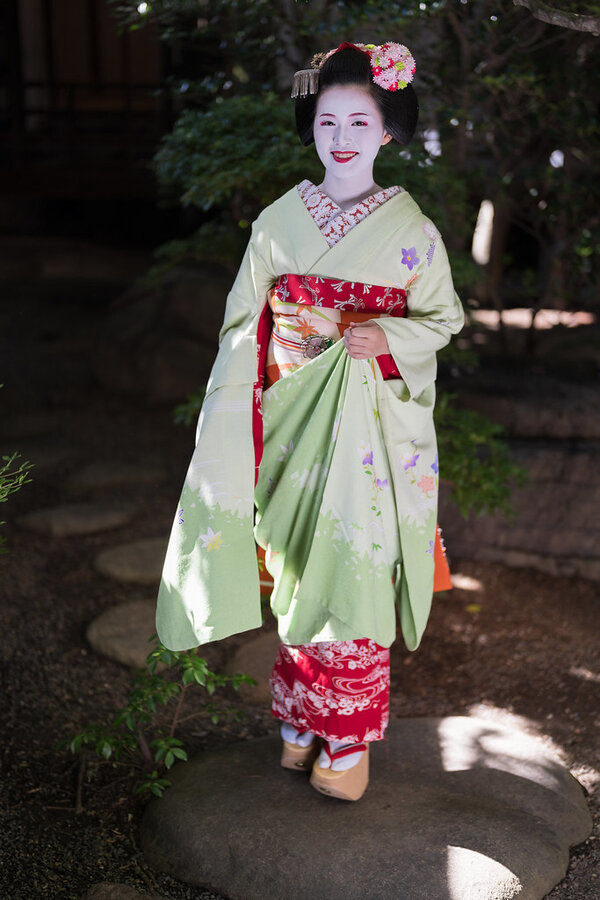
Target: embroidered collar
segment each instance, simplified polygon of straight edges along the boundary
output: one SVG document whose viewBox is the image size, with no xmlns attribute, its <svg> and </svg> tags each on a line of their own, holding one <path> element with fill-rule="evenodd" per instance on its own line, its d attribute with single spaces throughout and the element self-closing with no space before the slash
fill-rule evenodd
<svg viewBox="0 0 600 900">
<path fill-rule="evenodd" d="M 298 185 L 299 194 L 305 205 L 330 247 L 336 243 L 350 230 L 372 212 L 392 197 L 404 190 L 398 185 L 383 189 L 356 203 L 349 210 L 344 210 L 327 195 L 310 181 L 306 179 Z"/>
</svg>

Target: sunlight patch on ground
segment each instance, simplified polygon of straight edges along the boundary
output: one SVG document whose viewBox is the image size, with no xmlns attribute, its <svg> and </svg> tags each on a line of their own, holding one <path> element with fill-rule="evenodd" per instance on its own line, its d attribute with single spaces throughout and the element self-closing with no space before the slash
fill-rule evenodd
<svg viewBox="0 0 600 900">
<path fill-rule="evenodd" d="M 600 674 L 595 673 L 586 668 L 574 666 L 569 669 L 569 674 L 573 676 L 581 679 L 587 681 L 591 681 L 595 683 L 600 683 Z"/>
<path fill-rule="evenodd" d="M 474 703 L 467 709 L 470 716 L 489 721 L 500 726 L 520 730 L 534 736 L 541 736 L 544 734 L 543 729 L 539 722 L 533 719 L 515 714 L 508 709 L 496 706 L 490 702 L 482 701 L 484 702 Z M 552 744 L 557 753 L 561 751 L 558 745 Z"/>
<path fill-rule="evenodd" d="M 449 900 L 463 900 L 464 896 L 499 897 L 512 897 L 520 893 L 523 887 L 518 877 L 506 867 L 496 860 L 476 851 L 467 848 L 448 845 L 447 850 L 447 887 Z"/>
<path fill-rule="evenodd" d="M 483 583 L 479 580 L 470 576 L 459 573 L 455 573 L 451 575 L 452 586 L 458 589 L 468 591 L 479 591 L 483 590 Z"/>
<path fill-rule="evenodd" d="M 543 723 L 526 717 L 517 715 L 506 709 L 497 707 L 490 703 L 483 702 L 470 705 L 468 710 L 469 716 L 479 719 L 485 719 L 494 724 L 520 730 L 540 740 L 546 750 L 559 762 L 564 765 L 588 792 L 592 793 L 600 787 L 600 771 L 586 764 L 571 766 L 568 751 L 550 737 L 544 729 Z"/>
<path fill-rule="evenodd" d="M 478 309 L 469 311 L 469 316 L 472 321 L 484 325 L 487 329 L 498 330 L 501 322 L 506 326 L 523 329 L 527 329 L 531 327 L 533 312 L 532 308 L 515 308 L 501 311 Z M 547 309 L 540 309 L 535 317 L 534 330 L 548 330 L 559 325 L 568 328 L 592 325 L 596 323 L 596 315 L 586 311 L 570 311 Z"/>
</svg>

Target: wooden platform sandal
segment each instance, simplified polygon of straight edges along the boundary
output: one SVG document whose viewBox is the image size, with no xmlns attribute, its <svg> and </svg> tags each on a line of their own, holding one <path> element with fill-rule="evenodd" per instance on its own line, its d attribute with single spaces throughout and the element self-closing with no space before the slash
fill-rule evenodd
<svg viewBox="0 0 600 900">
<path fill-rule="evenodd" d="M 318 791 L 329 796 L 344 800 L 355 801 L 362 797 L 367 787 L 369 779 L 369 743 L 359 743 L 342 749 L 332 754 L 329 748 L 329 744 L 325 741 L 323 748 L 329 757 L 332 764 L 335 760 L 360 751 L 364 751 L 358 762 L 351 768 L 340 771 L 334 771 L 331 767 L 323 768 L 318 765 L 318 760 L 314 761 L 310 781 L 311 785 Z"/>
<path fill-rule="evenodd" d="M 315 736 L 311 744 L 305 747 L 283 740 L 281 763 L 282 767 L 298 771 L 310 771 L 321 749 L 321 741 Z"/>
</svg>

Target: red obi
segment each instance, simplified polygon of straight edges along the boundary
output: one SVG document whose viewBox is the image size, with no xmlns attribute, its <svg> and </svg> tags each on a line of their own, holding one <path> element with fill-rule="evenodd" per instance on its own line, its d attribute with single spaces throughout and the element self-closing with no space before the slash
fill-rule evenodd
<svg viewBox="0 0 600 900">
<path fill-rule="evenodd" d="M 357 282 L 350 282 L 320 276 L 288 274 L 279 277 L 272 289 L 273 295 L 281 302 L 294 304 L 315 306 L 353 312 L 369 313 L 371 318 L 375 315 L 384 313 L 401 317 L 406 316 L 406 292 L 402 289 L 392 286 L 373 285 Z"/>
</svg>

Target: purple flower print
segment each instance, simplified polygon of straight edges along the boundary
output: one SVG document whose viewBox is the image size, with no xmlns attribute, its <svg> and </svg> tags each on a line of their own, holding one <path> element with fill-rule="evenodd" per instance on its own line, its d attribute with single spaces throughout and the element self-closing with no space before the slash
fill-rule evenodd
<svg viewBox="0 0 600 900">
<path fill-rule="evenodd" d="M 436 455 L 435 461 L 431 464 L 430 468 L 435 472 L 433 473 L 438 474 L 439 470 L 438 460 L 438 456 Z"/>
<path fill-rule="evenodd" d="M 386 479 L 381 479 L 377 478 L 376 480 L 376 484 L 378 489 L 383 489 L 387 487 L 388 485 L 388 480 Z"/>
<path fill-rule="evenodd" d="M 435 541 L 430 539 L 429 543 L 429 547 L 426 551 L 426 554 L 429 554 L 433 556 L 434 554 Z"/>
<path fill-rule="evenodd" d="M 371 451 L 365 455 L 362 462 L 363 465 L 373 465 L 373 451 Z"/>
<path fill-rule="evenodd" d="M 402 256 L 401 263 L 407 266 L 410 272 L 413 268 L 421 261 L 417 255 L 416 249 L 414 246 L 408 249 L 402 248 Z"/>
<path fill-rule="evenodd" d="M 184 510 L 183 508 L 180 508 L 178 512 L 178 524 L 184 524 L 183 514 Z"/>
<path fill-rule="evenodd" d="M 420 456 L 421 455 L 417 453 L 412 456 L 408 461 L 408 462 L 404 464 L 404 471 L 408 471 L 409 468 L 417 466 L 416 465 L 416 463 Z"/>
</svg>

